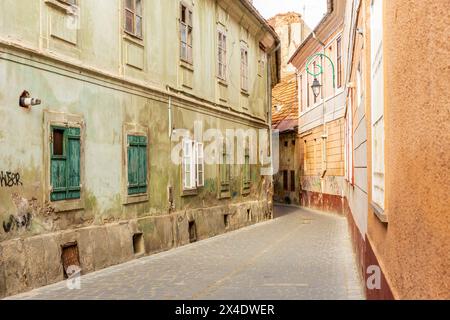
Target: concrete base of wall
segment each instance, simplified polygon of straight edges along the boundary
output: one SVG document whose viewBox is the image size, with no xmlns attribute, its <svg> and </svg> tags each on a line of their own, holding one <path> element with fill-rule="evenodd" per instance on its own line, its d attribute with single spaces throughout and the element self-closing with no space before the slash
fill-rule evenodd
<svg viewBox="0 0 450 320">
<path fill-rule="evenodd" d="M 270 202 L 264 201 L 252 201 L 226 206 L 189 210 L 168 215 L 141 218 L 117 223 L 58 232 L 29 238 L 6 241 L 0 244 L 0 297 L 10 296 L 64 280 L 64 273 L 62 261 L 62 251 L 64 246 L 68 244 L 77 244 L 81 273 L 85 274 L 129 261 L 133 259 L 163 251 L 187 244 L 193 241 L 192 229 L 194 225 L 196 241 L 208 238 L 273 218 L 273 208 Z M 133 238 L 136 234 L 140 239 L 140 244 L 133 243 Z"/>
<path fill-rule="evenodd" d="M 347 219 L 351 236 L 353 247 L 357 259 L 357 266 L 360 273 L 361 279 L 364 279 L 365 292 L 367 300 L 393 300 L 394 298 L 389 285 L 387 282 L 382 269 L 373 251 L 367 236 L 363 237 L 355 221 L 347 199 L 345 197 L 344 202 L 344 209 Z M 368 278 L 374 274 L 367 271 L 373 271 L 369 268 L 375 266 L 379 268 L 381 278 L 381 288 L 370 289 L 367 285 Z"/>
<path fill-rule="evenodd" d="M 309 191 L 302 191 L 301 204 L 302 206 L 326 212 L 334 213 L 344 215 L 344 198 L 340 196 Z"/>
<path fill-rule="evenodd" d="M 391 289 L 386 279 L 384 274 L 383 269 L 380 265 L 378 260 L 373 250 L 369 240 L 366 235 L 365 245 L 366 243 L 365 252 L 365 270 L 372 266 L 378 267 L 381 272 L 381 279 L 380 288 L 376 289 L 369 289 L 366 285 L 366 296 L 368 300 L 395 300 Z M 371 275 L 366 273 L 365 280 L 367 284 L 368 279 Z"/>
<path fill-rule="evenodd" d="M 365 279 L 365 246 L 366 248 L 365 240 L 358 228 L 358 227 L 353 217 L 353 215 L 347 199 L 348 198 L 344 198 L 344 213 L 347 218 L 350 234 L 352 241 L 353 248 L 356 256 L 356 260 L 358 269 L 361 279 Z"/>
</svg>

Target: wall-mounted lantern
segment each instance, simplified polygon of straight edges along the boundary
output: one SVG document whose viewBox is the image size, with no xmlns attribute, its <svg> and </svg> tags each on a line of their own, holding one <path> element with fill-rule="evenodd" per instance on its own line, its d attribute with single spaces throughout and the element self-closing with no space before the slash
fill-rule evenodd
<svg viewBox="0 0 450 320">
<path fill-rule="evenodd" d="M 311 87 L 313 91 L 313 93 L 316 98 L 320 95 L 320 91 L 322 86 L 317 78 L 314 78 L 314 79 L 313 83 Z"/>
<path fill-rule="evenodd" d="M 33 106 L 39 105 L 41 104 L 41 100 L 37 98 L 32 98 L 29 92 L 24 90 L 20 97 L 19 102 L 20 107 L 25 108 L 29 108 Z"/>
</svg>

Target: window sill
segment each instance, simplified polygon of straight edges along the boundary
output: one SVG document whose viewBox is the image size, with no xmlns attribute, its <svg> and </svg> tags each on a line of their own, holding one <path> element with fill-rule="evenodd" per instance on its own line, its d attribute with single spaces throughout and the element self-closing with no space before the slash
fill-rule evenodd
<svg viewBox="0 0 450 320">
<path fill-rule="evenodd" d="M 190 63 L 186 61 L 181 59 L 180 62 L 180 66 L 193 72 L 194 72 L 194 68 L 193 63 Z"/>
<path fill-rule="evenodd" d="M 141 203 L 150 201 L 149 200 L 149 195 L 147 194 L 142 194 L 140 195 L 126 195 L 123 205 L 127 205 Z"/>
<path fill-rule="evenodd" d="M 183 190 L 182 193 L 182 195 L 180 196 L 184 197 L 188 197 L 197 196 L 198 194 L 198 189 L 191 189 L 187 190 Z"/>
<path fill-rule="evenodd" d="M 225 87 L 228 87 L 228 85 L 227 81 L 219 77 L 217 77 L 217 82 L 221 85 Z"/>
<path fill-rule="evenodd" d="M 382 223 L 387 224 L 388 224 L 388 215 L 387 215 L 385 210 L 384 210 L 376 204 L 372 202 L 371 205 L 372 208 L 375 215 Z"/>
<path fill-rule="evenodd" d="M 243 89 L 241 89 L 241 95 L 246 96 L 244 97 L 249 97 L 250 95 L 248 91 Z"/>
<path fill-rule="evenodd" d="M 67 14 L 73 14 L 73 10 L 79 8 L 76 6 L 71 4 L 56 0 L 45 0 L 45 2 L 47 5 L 52 7 L 58 10 L 62 11 Z"/>
<path fill-rule="evenodd" d="M 250 188 L 247 189 L 246 187 L 245 189 L 243 189 L 241 193 L 243 196 L 247 196 L 250 195 L 251 191 L 250 193 Z"/>
<path fill-rule="evenodd" d="M 54 202 L 50 202 L 51 207 L 55 210 L 56 213 L 61 213 L 73 211 L 83 210 L 85 209 L 85 205 L 84 200 L 80 199 L 77 199 L 73 200 L 65 200 Z"/>
<path fill-rule="evenodd" d="M 142 47 L 144 47 L 144 42 L 143 38 L 136 36 L 126 31 L 124 31 L 123 38 L 124 39 L 128 41 L 133 43 Z"/>
</svg>

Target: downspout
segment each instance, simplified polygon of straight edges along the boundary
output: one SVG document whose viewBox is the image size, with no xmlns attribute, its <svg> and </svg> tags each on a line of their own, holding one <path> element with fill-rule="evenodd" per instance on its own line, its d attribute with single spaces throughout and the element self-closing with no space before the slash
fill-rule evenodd
<svg viewBox="0 0 450 320">
<path fill-rule="evenodd" d="M 267 90 L 267 94 L 269 113 L 268 122 L 269 120 L 269 140 L 270 152 L 272 160 L 272 167 L 273 165 L 273 139 L 272 116 L 272 60 L 274 55 L 275 57 L 275 63 L 277 64 L 276 58 L 277 59 L 276 53 L 281 47 L 281 42 L 279 42 L 275 48 L 268 53 L 268 57 Z M 271 181 L 272 184 L 273 182 L 273 176 L 272 174 Z M 273 175 L 274 174 L 273 170 L 272 169 L 272 173 Z"/>
</svg>

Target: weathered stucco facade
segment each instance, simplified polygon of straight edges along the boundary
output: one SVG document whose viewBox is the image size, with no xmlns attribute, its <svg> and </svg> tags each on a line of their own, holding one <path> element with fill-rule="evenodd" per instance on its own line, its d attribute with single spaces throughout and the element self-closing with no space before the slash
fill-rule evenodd
<svg viewBox="0 0 450 320">
<path fill-rule="evenodd" d="M 316 209 L 343 213 L 344 157 L 344 115 L 345 109 L 343 55 L 343 47 L 342 36 L 344 17 L 345 1 L 330 1 L 327 13 L 319 24 L 297 49 L 290 61 L 297 69 L 297 74 L 299 109 L 298 131 L 299 137 L 301 166 L 300 183 L 302 205 Z M 316 98 L 311 87 L 315 78 L 321 83 L 320 94 Z"/>
<path fill-rule="evenodd" d="M 271 218 L 271 177 L 260 175 L 260 165 L 252 163 L 248 182 L 243 183 L 243 165 L 230 164 L 226 193 L 222 189 L 220 165 L 205 163 L 202 185 L 188 190 L 184 189 L 183 166 L 171 162 L 172 151 L 180 142 L 173 139 L 181 129 L 187 129 L 192 140 L 203 139 L 194 135 L 194 123 L 198 121 L 205 130 L 249 129 L 270 131 L 270 88 L 278 79 L 277 36 L 247 1 L 212 0 L 184 1 L 151 0 L 142 2 L 142 31 L 138 32 L 138 23 L 134 23 L 134 32 L 125 32 L 124 1 L 77 1 L 77 8 L 58 0 L 24 1 L 7 0 L 0 3 L 0 172 L 0 297 L 17 293 L 62 280 L 67 270 L 63 262 L 66 248 L 71 249 L 73 262 L 86 273 L 148 254 L 168 249 Z M 78 190 L 80 196 L 72 200 L 54 201 L 53 194 L 58 191 L 51 183 L 56 140 L 54 126 L 76 132 L 79 145 Z M 130 136 L 145 137 L 145 191 L 136 196 L 129 193 Z M 217 78 L 217 30 L 226 35 L 226 77 Z M 25 108 L 19 107 L 19 97 L 24 90 L 42 101 L 41 105 Z M 180 59 L 182 26 L 189 32 L 186 45 L 192 48 L 185 61 Z M 247 54 L 248 86 L 242 89 L 242 47 Z"/>
</svg>

